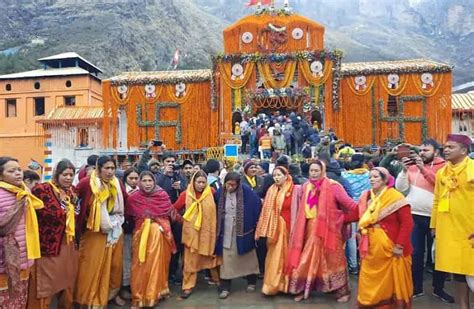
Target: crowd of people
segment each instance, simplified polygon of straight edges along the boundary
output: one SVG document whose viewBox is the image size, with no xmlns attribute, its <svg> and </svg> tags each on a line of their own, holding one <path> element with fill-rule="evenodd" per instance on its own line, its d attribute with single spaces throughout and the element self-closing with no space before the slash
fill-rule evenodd
<svg viewBox="0 0 474 309">
<path fill-rule="evenodd" d="M 48 308 L 53 301 L 61 308 L 83 307 L 104 308 L 111 301 L 120 306 L 130 299 L 132 308 L 153 307 L 170 294 L 170 284 L 181 285 L 181 299 L 191 298 L 198 279 L 218 288 L 218 297 L 224 299 L 231 295 L 231 281 L 242 277 L 247 280 L 246 292 L 257 292 L 257 280 L 262 280 L 261 293 L 269 297 L 280 293 L 291 294 L 296 302 L 311 298 L 312 292 L 331 293 L 337 302 L 349 302 L 351 294 L 348 275 L 358 275 L 357 306 L 374 308 L 388 306 L 412 307 L 412 298 L 424 296 L 423 285 L 425 270 L 433 271 L 432 294 L 445 303 L 456 303 L 463 309 L 470 308 L 468 283 L 474 275 L 474 161 L 469 158 L 471 140 L 468 136 L 451 134 L 443 146 L 430 138 L 419 145 L 398 144 L 384 154 L 377 148 L 369 148 L 359 152 L 348 145 L 336 149 L 334 133 L 319 137 L 304 160 L 286 154 L 304 152 L 307 141 L 303 126 L 295 125 L 297 118 L 291 125 L 290 144 L 275 142 L 275 137 L 286 132 L 275 123 L 271 127 L 263 123 L 263 138 L 270 136 L 269 129 L 273 127 L 271 149 L 261 144 L 262 156 L 255 156 L 254 132 L 259 123 L 250 124 L 250 156 L 242 161 L 219 161 L 211 158 L 201 165 L 188 160 L 180 162 L 174 154 L 165 152 L 159 161 L 151 156 L 152 142 L 136 164 L 124 170 L 109 156 L 90 156 L 84 166 L 77 168 L 66 158 L 57 163 L 52 180 L 41 183 L 39 176 L 30 171 L 23 171 L 15 158 L 0 156 L 0 308 Z M 445 292 L 444 282 L 451 274 L 456 284 L 456 297 Z"/>
</svg>

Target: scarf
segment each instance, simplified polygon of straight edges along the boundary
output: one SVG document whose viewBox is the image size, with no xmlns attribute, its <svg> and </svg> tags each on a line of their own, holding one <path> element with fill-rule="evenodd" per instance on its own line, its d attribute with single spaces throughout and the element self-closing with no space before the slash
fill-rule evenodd
<svg viewBox="0 0 474 309">
<path fill-rule="evenodd" d="M 192 189 L 193 183 L 188 186 L 187 194 L 192 200 L 191 204 L 186 210 L 183 216 L 183 219 L 189 222 L 196 217 L 194 224 L 194 229 L 198 231 L 201 229 L 203 216 L 202 201 L 212 194 L 211 186 L 207 185 L 199 198 L 196 197 L 194 189 Z"/>
<path fill-rule="evenodd" d="M 266 237 L 272 240 L 277 236 L 277 230 L 280 213 L 284 201 L 286 197 L 291 196 L 294 187 L 292 178 L 288 173 L 287 180 L 280 189 L 275 183 L 269 188 L 264 201 L 262 210 L 259 221 L 258 221 L 255 235 L 256 239 L 262 237 Z"/>
<path fill-rule="evenodd" d="M 245 176 L 248 182 L 252 189 L 254 189 L 257 185 L 257 181 L 255 176 L 251 177 L 246 174 L 245 175 Z"/>
<path fill-rule="evenodd" d="M 308 184 L 305 188 L 305 193 L 304 191 L 305 200 L 304 198 L 305 204 L 305 214 L 307 219 L 312 219 L 316 218 L 317 214 L 317 207 L 319 200 L 320 190 L 323 180 L 323 178 L 321 178 L 317 180 L 310 180 Z"/>
<path fill-rule="evenodd" d="M 450 162 L 447 163 L 444 168 L 441 169 L 440 173 L 441 179 L 441 183 L 444 187 L 438 206 L 438 212 L 450 212 L 450 203 L 449 203 L 451 195 L 459 186 L 459 178 L 462 173 L 465 172 L 467 173 L 467 179 L 468 183 L 474 183 L 474 161 L 466 157 L 463 161 L 455 165 Z"/>
<path fill-rule="evenodd" d="M 156 219 L 158 217 L 165 217 L 170 215 L 172 210 L 172 205 L 168 194 L 161 188 L 155 185 L 153 189 L 150 193 L 145 192 L 142 187 L 130 196 L 128 200 L 127 214 L 137 219 L 144 219 L 141 228 L 142 229 L 140 237 L 138 255 L 139 262 L 142 263 L 146 261 L 146 250 L 151 227 L 152 220 Z M 162 225 L 159 226 L 161 232 L 164 232 Z"/>
<path fill-rule="evenodd" d="M 368 233 L 368 229 L 376 224 L 388 216 L 394 213 L 404 206 L 409 204 L 401 193 L 394 189 L 393 188 L 385 187 L 377 197 L 373 191 L 366 191 L 360 200 L 359 209 L 360 218 L 359 223 L 359 227 L 361 235 L 361 240 L 359 246 L 361 257 L 365 257 L 368 253 L 369 244 Z"/>
<path fill-rule="evenodd" d="M 71 190 L 67 190 L 67 191 L 63 189 L 58 187 L 53 181 L 48 181 L 48 183 L 51 187 L 53 191 L 60 200 L 65 206 L 66 216 L 66 227 L 65 231 L 66 235 L 66 241 L 68 244 L 74 241 L 75 235 L 75 205 L 71 202 L 71 198 L 73 194 Z"/>
<path fill-rule="evenodd" d="M 118 197 L 118 192 L 120 185 L 117 178 L 115 177 L 109 181 L 104 181 L 98 177 L 96 171 L 93 171 L 90 177 L 90 185 L 93 195 L 93 202 L 92 202 L 90 214 L 87 221 L 87 228 L 95 232 L 99 232 L 101 225 L 101 210 L 102 204 L 106 203 L 106 206 L 108 213 L 111 213 L 114 209 L 115 204 Z"/>
<path fill-rule="evenodd" d="M 26 201 L 26 212 L 25 221 L 26 239 L 27 255 L 29 260 L 41 258 L 41 253 L 40 246 L 38 224 L 36 212 L 35 210 L 43 208 L 44 206 L 43 202 L 38 198 L 31 193 L 23 182 L 20 187 L 15 186 L 2 181 L 0 181 L 0 187 L 12 193 L 16 194 L 16 200 L 21 201 L 24 197 Z"/>
</svg>

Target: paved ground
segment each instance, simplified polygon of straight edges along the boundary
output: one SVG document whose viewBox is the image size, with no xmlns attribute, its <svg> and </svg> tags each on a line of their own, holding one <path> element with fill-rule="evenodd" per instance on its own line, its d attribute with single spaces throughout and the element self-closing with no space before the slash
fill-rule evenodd
<svg viewBox="0 0 474 309">
<path fill-rule="evenodd" d="M 281 309 L 304 308 L 327 309 L 343 309 L 352 308 L 355 301 L 357 277 L 351 276 L 351 287 L 353 287 L 353 295 L 349 304 L 339 304 L 329 295 L 316 294 L 309 300 L 299 303 L 293 302 L 293 297 L 284 295 L 272 297 L 264 297 L 260 292 L 250 293 L 245 292 L 246 281 L 242 279 L 233 281 L 231 294 L 227 300 L 219 300 L 216 287 L 209 286 L 202 280 L 202 276 L 198 281 L 198 285 L 191 296 L 185 300 L 179 299 L 180 287 L 172 287 L 173 296 L 161 302 L 157 308 L 205 309 L 212 309 L 216 308 L 225 309 Z M 413 308 L 426 309 L 459 308 L 455 305 L 449 305 L 443 303 L 431 295 L 431 275 L 427 274 L 425 282 L 425 296 L 415 299 Z M 453 282 L 446 282 L 446 290 L 452 294 L 453 290 Z M 474 302 L 474 292 L 470 298 Z M 259 288 L 262 282 L 259 281 Z M 471 307 L 474 308 L 474 303 Z"/>
</svg>

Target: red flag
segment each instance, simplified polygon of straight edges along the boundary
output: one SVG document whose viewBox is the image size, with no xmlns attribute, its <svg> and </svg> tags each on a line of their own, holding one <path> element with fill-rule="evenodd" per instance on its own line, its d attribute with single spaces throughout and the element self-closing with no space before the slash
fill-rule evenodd
<svg viewBox="0 0 474 309">
<path fill-rule="evenodd" d="M 249 6 L 254 6 L 258 4 L 260 1 L 261 5 L 270 5 L 272 4 L 272 0 L 249 0 L 249 2 L 244 5 Z"/>
</svg>

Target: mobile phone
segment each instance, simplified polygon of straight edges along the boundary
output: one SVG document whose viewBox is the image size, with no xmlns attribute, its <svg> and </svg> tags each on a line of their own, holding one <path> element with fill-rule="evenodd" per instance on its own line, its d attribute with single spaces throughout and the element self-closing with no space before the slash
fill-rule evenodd
<svg viewBox="0 0 474 309">
<path fill-rule="evenodd" d="M 398 160 L 400 160 L 406 157 L 409 157 L 411 153 L 410 152 L 410 147 L 407 145 L 400 145 L 397 150 L 397 155 L 396 155 Z"/>
<path fill-rule="evenodd" d="M 153 146 L 162 146 L 163 145 L 163 141 L 159 140 L 153 140 Z"/>
</svg>

